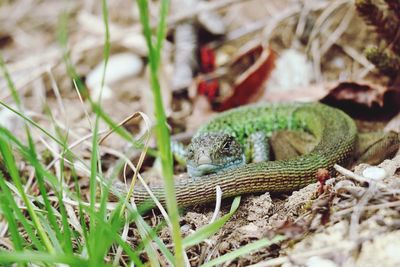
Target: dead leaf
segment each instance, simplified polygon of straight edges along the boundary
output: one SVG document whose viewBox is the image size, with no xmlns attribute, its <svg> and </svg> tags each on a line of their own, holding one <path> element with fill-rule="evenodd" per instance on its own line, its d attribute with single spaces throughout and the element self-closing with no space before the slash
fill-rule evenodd
<svg viewBox="0 0 400 267">
<path fill-rule="evenodd" d="M 340 108 L 351 114 L 352 116 L 361 117 L 365 117 L 368 119 L 375 119 L 383 117 L 390 117 L 400 111 L 400 92 L 399 88 L 386 86 L 372 83 L 367 81 L 362 81 L 360 82 L 343 82 L 334 87 L 327 96 L 322 99 L 321 102 Z"/>
<path fill-rule="evenodd" d="M 384 86 L 375 84 L 373 85 L 366 82 L 359 83 L 353 82 L 344 82 L 339 84 L 339 85 L 332 89 L 327 97 L 332 98 L 339 101 L 350 101 L 357 104 L 366 105 L 367 107 L 371 107 L 375 105 L 382 107 L 384 103 L 384 95 L 388 88 Z"/>
<path fill-rule="evenodd" d="M 266 89 L 261 99 L 267 102 L 309 102 L 320 101 L 329 105 L 337 107 L 344 110 L 353 116 L 360 117 L 368 117 L 368 119 L 375 119 L 379 117 L 390 117 L 396 114 L 400 111 L 400 88 L 394 87 L 389 87 L 372 83 L 367 81 L 353 82 L 355 81 L 348 81 L 344 82 L 327 82 L 315 84 L 304 87 L 299 87 L 289 91 L 283 91 L 277 92 Z"/>
</svg>

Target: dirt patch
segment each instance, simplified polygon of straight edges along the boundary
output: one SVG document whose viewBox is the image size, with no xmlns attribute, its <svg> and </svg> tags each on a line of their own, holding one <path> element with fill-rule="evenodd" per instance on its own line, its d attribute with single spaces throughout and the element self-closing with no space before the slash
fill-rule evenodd
<svg viewBox="0 0 400 267">
<path fill-rule="evenodd" d="M 266 248 L 261 249 L 231 262 L 229 266 L 246 266 L 250 264 L 260 263 L 260 266 L 352 266 L 396 266 L 400 263 L 400 259 L 396 251 L 400 244 L 397 240 L 400 234 L 400 176 L 396 171 L 400 166 L 400 155 L 392 160 L 387 160 L 379 165 L 387 173 L 386 177 L 375 184 L 360 182 L 351 177 L 340 175 L 327 181 L 324 187 L 324 192 L 319 194 L 319 183 L 312 184 L 298 191 L 293 192 L 290 196 L 271 196 L 267 193 L 242 197 L 242 202 L 239 208 L 232 218 L 223 226 L 219 232 L 204 242 L 188 249 L 189 258 L 192 266 L 196 266 L 201 263 L 220 256 L 262 238 L 270 238 L 277 234 L 281 234 L 287 237 L 285 241 Z M 210 222 L 212 215 L 209 205 L 190 208 L 181 219 L 181 229 L 185 236 L 191 233 Z M 356 167 L 355 175 L 361 175 L 368 165 L 363 164 Z M 221 211 L 221 216 L 229 211 L 229 201 L 225 201 Z M 168 231 L 164 229 L 166 236 Z"/>
</svg>

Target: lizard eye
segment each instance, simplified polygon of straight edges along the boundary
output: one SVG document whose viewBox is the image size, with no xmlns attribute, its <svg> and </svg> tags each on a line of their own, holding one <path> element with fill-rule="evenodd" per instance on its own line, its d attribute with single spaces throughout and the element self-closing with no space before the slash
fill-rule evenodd
<svg viewBox="0 0 400 267">
<path fill-rule="evenodd" d="M 222 147 L 222 149 L 227 150 L 229 150 L 231 145 L 231 140 L 227 140 L 229 141 L 226 141 Z"/>
</svg>

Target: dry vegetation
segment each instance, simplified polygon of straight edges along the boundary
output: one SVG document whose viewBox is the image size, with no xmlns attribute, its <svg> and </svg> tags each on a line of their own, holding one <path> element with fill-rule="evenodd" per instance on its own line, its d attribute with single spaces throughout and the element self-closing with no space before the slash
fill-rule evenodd
<svg viewBox="0 0 400 267">
<path fill-rule="evenodd" d="M 225 62 L 251 40 L 271 47 L 277 54 L 275 69 L 257 101 L 296 100 L 319 101 L 341 81 L 364 82 L 384 86 L 388 80 L 373 72 L 374 67 L 363 54 L 366 44 L 374 41 L 376 36 L 357 15 L 353 1 L 344 0 L 324 1 L 266 1 L 258 0 L 236 1 L 222 0 L 205 2 L 190 9 L 183 9 L 181 1 L 172 1 L 168 19 L 168 36 L 162 49 L 159 76 L 168 121 L 175 139 L 187 140 L 198 126 L 214 114 L 207 100 L 196 95 L 193 83 L 187 93 L 174 89 L 170 81 L 174 71 L 175 42 L 171 36 L 176 26 L 196 16 L 205 10 L 215 11 L 221 16 L 226 26 L 226 40 L 213 40 L 218 48 L 217 61 Z M 341 169 L 341 175 L 328 181 L 322 190 L 318 190 L 319 183 L 313 184 L 291 195 L 271 196 L 267 194 L 243 197 L 241 205 L 231 218 L 216 234 L 186 250 L 187 260 L 192 266 L 197 266 L 258 240 L 281 234 L 288 239 L 227 261 L 223 266 L 328 266 L 400 266 L 400 191 L 399 174 L 395 172 L 400 166 L 400 156 L 382 163 L 386 174 L 384 179 L 367 183 L 362 176 L 365 165 L 358 166 L 354 174 Z M 0 51 L 22 102 L 24 114 L 50 133 L 56 135 L 58 130 L 68 134 L 64 141 L 81 162 L 65 162 L 66 169 L 60 169 L 59 161 L 63 148 L 35 127 L 31 127 L 38 154 L 47 168 L 58 177 L 64 176 L 63 185 L 74 191 L 72 165 L 76 170 L 83 201 L 89 202 L 90 161 L 92 156 L 92 132 L 96 114 L 92 110 L 90 104 L 78 89 L 64 63 L 65 50 L 60 39 L 63 18 L 67 17 L 68 40 L 67 50 L 78 77 L 86 82 L 90 94 L 94 99 L 98 96 L 102 71 L 104 36 L 101 1 L 6 0 L 0 3 Z M 115 0 L 108 2 L 108 8 L 111 50 L 101 104 L 105 112 L 116 122 L 121 122 L 139 110 L 153 119 L 154 109 L 147 68 L 148 58 L 146 43 L 141 31 L 138 9 L 135 1 Z M 113 133 L 102 142 L 99 151 L 104 176 L 110 175 L 118 159 L 128 155 L 135 165 L 141 152 L 131 153 L 131 148 L 123 138 Z M 186 209 L 180 220 L 182 236 L 187 236 L 211 221 L 213 204 Z M 0 110 L 0 124 L 26 143 L 23 119 L 3 106 Z M 23 189 L 30 196 L 38 196 L 38 184 L 34 168 L 15 153 L 17 165 L 24 179 Z M 144 163 L 142 174 L 148 184 L 162 183 L 159 163 L 148 157 Z M 70 225 L 78 232 L 82 230 L 82 222 L 77 218 L 79 204 L 66 193 L 63 197 Z M 0 211 L 0 251 L 14 250 L 7 221 Z M 140 234 L 134 223 L 122 229 L 121 235 L 133 248 L 140 243 Z M 13 108 L 17 107 L 3 74 L 0 78 L 0 101 Z M 144 134 L 150 129 L 143 120 L 135 119 L 123 124 L 136 137 Z M 114 246 L 108 253 L 106 263 L 127 264 L 127 256 Z M 151 227 L 156 227 L 164 218 L 156 210 L 144 217 Z M 152 1 L 149 7 L 154 29 L 159 18 L 159 1 Z M 159 236 L 169 248 L 172 247 L 168 226 L 160 230 Z M 99 130 L 101 136 L 110 129 L 107 123 L 100 121 Z M 223 203 L 220 216 L 229 212 L 230 200 Z M 58 206 L 59 199 L 50 190 L 49 195 L 53 206 Z M 399 129 L 400 117 L 391 121 L 391 129 Z M 20 206 L 25 208 L 18 194 L 14 192 Z M 152 136 L 149 147 L 154 147 L 156 142 Z M 160 257 L 161 265 L 167 265 L 165 258 Z M 148 256 L 142 253 L 141 260 L 148 261 Z M 175 173 L 182 173 L 182 167 L 176 167 Z"/>
</svg>

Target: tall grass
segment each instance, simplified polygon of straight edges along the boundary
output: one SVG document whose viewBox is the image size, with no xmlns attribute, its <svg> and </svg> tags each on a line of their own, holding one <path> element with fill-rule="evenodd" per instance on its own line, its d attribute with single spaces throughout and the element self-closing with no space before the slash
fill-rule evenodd
<svg viewBox="0 0 400 267">
<path fill-rule="evenodd" d="M 135 148 L 143 148 L 134 137 L 114 122 L 102 109 L 100 98 L 96 101 L 92 100 L 85 85 L 80 79 L 69 57 L 68 42 L 68 11 L 60 15 L 59 42 L 64 51 L 63 56 L 68 75 L 77 87 L 77 91 L 90 105 L 95 118 L 94 124 L 89 118 L 92 133 L 90 165 L 86 163 L 71 151 L 68 141 L 69 132 L 57 123 L 50 109 L 47 109 L 48 121 L 53 123 L 53 129 L 48 129 L 39 125 L 25 114 L 23 105 L 3 59 L 0 54 L 0 70 L 7 83 L 17 109 L 12 108 L 10 104 L 0 102 L 1 106 L 13 112 L 23 120 L 26 134 L 22 141 L 0 124 L 0 154 L 3 162 L 0 166 L 0 220 L 7 223 L 9 237 L 12 243 L 13 250 L 0 251 L 0 265 L 15 263 L 21 267 L 31 263 L 47 266 L 62 264 L 73 266 L 114 266 L 124 262 L 129 265 L 142 266 L 146 265 L 159 266 L 160 262 L 172 266 L 185 266 L 185 249 L 202 242 L 220 230 L 236 211 L 240 203 L 240 197 L 235 199 L 229 213 L 182 239 L 179 224 L 179 216 L 174 190 L 172 156 L 170 146 L 170 137 L 163 105 L 158 74 L 161 62 L 161 52 L 166 29 L 166 20 L 169 2 L 162 0 L 158 27 L 154 37 L 150 25 L 147 0 L 138 0 L 141 21 L 149 52 L 150 82 L 154 99 L 156 120 L 155 135 L 157 139 L 158 149 L 157 155 L 161 158 L 167 203 L 168 214 L 170 219 L 174 254 L 171 253 L 167 245 L 158 235 L 158 231 L 167 225 L 164 222 L 152 228 L 134 206 L 122 196 L 114 209 L 109 209 L 107 205 L 108 201 L 109 185 L 120 173 L 125 163 L 124 159 L 119 160 L 113 168 L 110 177 L 104 177 L 101 167 L 98 127 L 100 119 Z M 37 151 L 32 128 L 36 135 L 40 135 L 58 146 L 60 152 L 53 151 L 54 156 L 59 156 L 58 173 L 45 167 Z M 261 240 L 206 263 L 205 266 L 214 266 L 234 259 L 253 250 L 261 248 L 281 239 Z M 39 190 L 38 194 L 34 194 L 26 186 L 26 174 L 19 169 L 18 161 L 23 161 L 32 167 Z M 76 169 L 77 163 L 88 173 L 90 187 L 89 191 L 89 203 L 85 203 L 80 190 L 79 179 Z M 107 64 L 110 49 L 107 0 L 102 0 L 102 6 L 105 32 L 104 59 Z M 141 242 L 135 246 L 126 241 L 126 229 L 132 222 L 139 233 Z M 64 173 L 70 173 L 75 189 L 70 191 Z M 105 63 L 102 80 L 103 85 L 107 65 Z M 99 187 L 101 196 L 96 196 Z M 124 261 L 118 255 L 124 254 Z M 77 203 L 72 206 L 71 201 Z"/>
<path fill-rule="evenodd" d="M 168 10 L 169 0 L 161 0 L 161 8 L 160 17 L 157 34 L 157 37 L 154 44 L 152 37 L 147 0 L 138 0 L 137 2 L 140 12 L 140 18 L 149 53 L 150 77 L 151 86 L 153 94 L 156 120 L 155 133 L 156 131 L 157 144 L 160 154 L 163 176 L 164 180 L 167 209 L 170 217 L 171 223 L 172 238 L 174 243 L 174 247 L 177 266 L 183 266 L 184 262 L 182 240 L 180 232 L 178 208 L 176 200 L 173 176 L 173 159 L 170 144 L 170 136 L 166 121 L 166 117 L 163 105 L 160 84 L 158 77 L 158 73 L 160 62 L 160 57 L 162 46 L 165 36 L 166 23 L 165 23 Z"/>
</svg>

